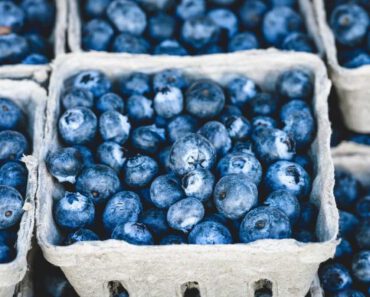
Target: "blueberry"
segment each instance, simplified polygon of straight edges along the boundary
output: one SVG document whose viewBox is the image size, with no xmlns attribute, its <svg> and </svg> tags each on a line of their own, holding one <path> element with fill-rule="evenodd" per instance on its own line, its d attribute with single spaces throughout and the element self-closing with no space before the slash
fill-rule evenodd
<svg viewBox="0 0 370 297">
<path fill-rule="evenodd" d="M 189 55 L 187 51 L 178 41 L 174 40 L 164 40 L 154 48 L 154 55 L 167 55 L 180 56 L 184 56 Z"/>
<path fill-rule="evenodd" d="M 360 44 L 364 40 L 366 35 L 368 31 L 369 22 L 369 18 L 368 14 L 365 9 L 358 5 L 349 3 L 349 4 L 340 5 L 335 8 L 330 16 L 330 25 L 332 29 L 336 39 L 340 44 L 348 46 L 355 46 Z"/>
<path fill-rule="evenodd" d="M 72 83 L 75 88 L 80 88 L 91 92 L 95 98 L 98 98 L 111 90 L 112 85 L 108 77 L 102 72 L 98 70 L 87 70 L 85 71 L 81 71 L 78 75 L 74 77 Z"/>
<path fill-rule="evenodd" d="M 273 97 L 273 95 L 268 93 L 260 92 L 259 92 L 248 102 L 248 106 L 249 112 L 253 117 L 258 116 L 271 116 L 275 114 L 277 110 L 278 105 L 278 101 L 276 97 Z"/>
<path fill-rule="evenodd" d="M 171 16 L 167 14 L 161 13 L 158 14 L 154 16 L 152 16 L 149 20 L 148 31 L 150 37 L 155 40 L 161 41 L 169 39 L 174 35 L 176 27 L 176 20 Z"/>
<path fill-rule="evenodd" d="M 108 18 L 114 25 L 119 32 L 123 32 L 128 33 L 135 35 L 139 35 L 143 33 L 146 27 L 147 23 L 145 12 L 135 3 L 130 1 L 122 0 L 113 0 L 109 5 L 106 12 Z"/>
<path fill-rule="evenodd" d="M 14 3 L 10 1 L 3 1 L 1 2 L 0 3 L 0 26 L 2 27 L 9 28 L 10 33 L 11 32 L 20 32 L 24 24 L 25 14 L 24 16 L 24 11 L 20 8 Z"/>
<path fill-rule="evenodd" d="M 231 148 L 232 144 L 228 131 L 225 126 L 221 123 L 217 121 L 210 121 L 203 125 L 198 132 L 200 134 L 206 138 L 210 143 L 212 143 L 217 152 L 218 155 L 221 156 L 225 155 Z"/>
<path fill-rule="evenodd" d="M 348 209 L 352 207 L 356 202 L 359 196 L 360 188 L 359 182 L 355 178 L 351 173 L 341 168 L 336 168 L 335 173 L 335 177 L 334 194 L 337 204 L 340 209 Z"/>
<path fill-rule="evenodd" d="M 1 264 L 11 262 L 14 257 L 14 253 L 9 246 L 3 243 L 0 243 L 0 262 Z"/>
<path fill-rule="evenodd" d="M 198 124 L 197 120 L 193 117 L 189 115 L 183 114 L 177 116 L 170 121 L 167 126 L 167 130 L 168 136 L 171 142 L 174 142 L 179 139 L 187 135 L 188 134 L 196 132 L 197 128 L 198 128 Z"/>
<path fill-rule="evenodd" d="M 346 289 L 346 290 L 334 293 L 335 294 L 329 295 L 332 297 L 365 297 L 365 295 L 361 292 L 357 290 L 351 289 Z"/>
<path fill-rule="evenodd" d="M 215 4 L 225 6 L 223 5 L 227 6 L 225 5 L 231 5 L 235 3 L 237 1 L 235 0 L 211 0 L 209 1 Z"/>
<path fill-rule="evenodd" d="M 100 134 L 104 141 L 113 141 L 121 145 L 125 143 L 129 136 L 131 126 L 129 122 L 127 117 L 114 110 L 104 112 L 99 119 L 99 128 Z"/>
<path fill-rule="evenodd" d="M 66 192 L 64 196 L 60 199 L 55 202 L 53 211 L 54 219 L 58 226 L 66 230 L 78 230 L 76 229 L 87 227 L 93 224 L 95 217 L 95 208 L 92 200 L 89 198 L 79 193 Z"/>
<path fill-rule="evenodd" d="M 309 99 L 312 97 L 314 88 L 311 77 L 307 70 L 303 69 L 293 69 L 282 72 L 276 82 L 276 90 L 279 95 L 285 98 L 290 99 L 294 99 L 298 98 L 305 99 Z"/>
<path fill-rule="evenodd" d="M 137 95 L 146 95 L 150 94 L 152 90 L 151 88 L 149 75 L 142 73 L 137 72 L 133 73 L 127 77 L 123 78 L 120 83 L 120 90 L 122 94 L 122 95 L 126 96 Z"/>
<path fill-rule="evenodd" d="M 304 229 L 300 230 L 294 234 L 294 237 L 297 241 L 305 243 L 308 243 L 317 241 L 314 233 L 311 232 L 307 230 L 302 230 Z"/>
<path fill-rule="evenodd" d="M 170 155 L 170 164 L 171 168 L 176 174 L 183 175 L 195 169 L 201 168 L 206 169 L 211 169 L 216 161 L 216 151 L 212 144 L 205 138 L 201 135 L 192 133 L 185 136 L 176 141 L 172 147 Z"/>
<path fill-rule="evenodd" d="M 281 47 L 285 50 L 292 51 L 297 51 L 304 52 L 313 53 L 315 52 L 315 48 L 313 42 L 307 34 L 294 32 L 294 33 L 289 34 L 284 40 Z"/>
<path fill-rule="evenodd" d="M 5 98 L 0 98 L 0 130 L 10 130 L 19 128 L 24 121 L 24 115 L 22 110 L 19 106 L 9 99 Z"/>
<path fill-rule="evenodd" d="M 99 239 L 98 235 L 92 231 L 88 229 L 84 228 L 81 228 L 76 231 L 69 233 L 64 241 L 64 245 L 71 245 L 78 242 L 91 241 L 98 241 Z"/>
<path fill-rule="evenodd" d="M 186 20 L 204 15 L 206 10 L 206 1 L 202 0 L 181 0 L 181 3 L 177 6 L 176 10 L 177 14 L 181 19 Z"/>
<path fill-rule="evenodd" d="M 107 93 L 97 99 L 96 102 L 96 109 L 101 113 L 103 113 L 107 111 L 116 111 L 120 113 L 123 113 L 124 109 L 124 102 L 122 98 L 117 94 L 113 93 Z"/>
<path fill-rule="evenodd" d="M 223 177 L 219 180 L 215 186 L 214 191 L 214 201 L 218 211 L 223 215 L 228 218 L 233 220 L 238 219 L 245 215 L 250 209 L 257 205 L 258 199 L 258 194 L 256 185 L 249 180 L 243 175 L 237 174 L 231 174 Z"/>
<path fill-rule="evenodd" d="M 287 191 L 283 190 L 278 190 L 269 194 L 264 202 L 264 205 L 277 208 L 284 212 L 288 217 L 292 226 L 296 223 L 300 216 L 300 205 L 298 200 L 294 195 Z"/>
<path fill-rule="evenodd" d="M 186 244 L 187 242 L 187 241 L 183 235 L 177 234 L 169 234 L 161 239 L 160 244 L 161 245 L 169 245 Z"/>
<path fill-rule="evenodd" d="M 165 118 L 170 118 L 177 115 L 181 113 L 183 109 L 183 97 L 182 93 L 180 89 L 175 87 L 165 87 L 157 92 L 154 98 L 154 109 L 157 114 L 158 115 Z"/>
<path fill-rule="evenodd" d="M 259 47 L 259 43 L 255 35 L 251 32 L 244 32 L 237 34 L 231 39 L 229 44 L 228 47 L 228 51 L 230 52 L 234 52 L 247 50 L 258 49 Z"/>
<path fill-rule="evenodd" d="M 140 214 L 143 208 L 141 203 L 140 198 L 136 193 L 128 191 L 123 191 L 117 193 L 110 198 L 105 207 L 102 217 L 104 227 L 107 233 L 110 235 L 117 225 L 122 225 L 128 222 L 137 222 Z"/>
<path fill-rule="evenodd" d="M 133 146 L 137 149 L 146 153 L 152 154 L 157 152 L 162 145 L 164 144 L 165 140 L 165 129 L 159 128 L 155 125 L 151 125 L 147 126 L 141 126 L 134 129 L 131 136 L 131 142 Z"/>
<path fill-rule="evenodd" d="M 104 202 L 115 193 L 120 189 L 120 181 L 115 171 L 109 167 L 105 165 L 97 164 L 99 165 L 92 165 L 84 167 L 82 171 L 77 178 L 76 183 L 76 190 L 82 194 L 90 198 L 95 204 L 99 204 Z"/>
<path fill-rule="evenodd" d="M 29 33 L 24 35 L 24 37 L 26 37 L 29 48 L 30 53 L 36 53 L 49 57 L 51 52 L 52 52 L 52 47 L 49 41 L 44 37 L 39 34 L 35 33 Z"/>
<path fill-rule="evenodd" d="M 252 119 L 252 129 L 255 130 L 261 127 L 264 128 L 277 128 L 277 124 L 276 120 L 270 117 L 266 116 L 257 116 Z"/>
<path fill-rule="evenodd" d="M 283 106 L 280 112 L 280 117 L 281 121 L 284 125 L 283 130 L 292 138 L 296 145 L 297 149 L 301 149 L 306 147 L 312 142 L 315 135 L 315 121 L 310 108 L 307 103 L 301 100 L 292 100 Z"/>
<path fill-rule="evenodd" d="M 242 243 L 247 243 L 258 240 L 265 239 L 282 239 L 291 237 L 291 228 L 289 220 L 285 213 L 278 209 L 273 207 L 261 206 L 254 209 L 247 213 L 240 226 L 239 236 Z"/>
<path fill-rule="evenodd" d="M 65 111 L 60 118 L 58 123 L 59 133 L 60 137 L 68 144 L 85 144 L 91 142 L 94 138 L 96 134 L 97 128 L 97 119 L 95 115 L 90 108 L 82 107 L 75 107 Z"/>
<path fill-rule="evenodd" d="M 350 54 L 348 58 L 343 64 L 344 67 L 354 69 L 352 68 L 357 68 L 365 65 L 369 65 L 370 63 L 370 56 L 367 52 L 360 50 L 361 51 L 356 51 Z"/>
<path fill-rule="evenodd" d="M 359 218 L 362 219 L 370 218 L 370 195 L 367 195 L 360 199 L 356 204 L 356 213 Z M 1 172 L 2 170 L 0 167 L 0 175 L 1 177 Z"/>
<path fill-rule="evenodd" d="M 185 194 L 181 187 L 181 183 L 179 179 L 175 175 L 171 174 L 159 176 L 152 182 L 150 189 L 150 197 L 152 202 L 156 207 L 161 208 L 167 208 L 185 196 Z"/>
<path fill-rule="evenodd" d="M 70 109 L 76 107 L 81 107 L 92 108 L 94 104 L 94 99 L 92 93 L 86 90 L 82 89 L 72 88 L 72 89 L 68 91 L 64 94 L 63 95 L 61 99 L 63 107 L 66 109 Z"/>
<path fill-rule="evenodd" d="M 24 194 L 27 186 L 28 172 L 26 168 L 23 163 L 18 162 L 14 161 L 9 161 L 5 163 L 0 167 L 0 185 L 3 185 L 12 187 L 16 189 L 22 194 Z"/>
<path fill-rule="evenodd" d="M 150 121 L 153 119 L 154 115 L 153 103 L 152 100 L 151 100 L 146 97 L 142 95 L 133 95 L 128 98 L 127 103 L 127 108 L 126 106 L 128 116 L 130 120 L 141 123 L 144 122 Z"/>
<path fill-rule="evenodd" d="M 270 44 L 278 47 L 282 43 L 286 36 L 293 32 L 301 32 L 303 29 L 303 21 L 300 15 L 291 8 L 284 6 L 280 6 L 275 8 L 274 8 L 265 14 L 262 27 L 263 35 L 266 41 Z"/>
<path fill-rule="evenodd" d="M 270 3 L 274 6 L 294 6 L 299 2 L 296 0 L 269 0 Z"/>
<path fill-rule="evenodd" d="M 231 244 L 233 240 L 229 230 L 223 225 L 217 222 L 211 221 L 206 221 L 200 223 L 196 225 L 190 233 L 188 239 L 190 244 L 212 245 L 219 244 Z"/>
<path fill-rule="evenodd" d="M 298 197 L 304 196 L 310 193 L 311 189 L 311 180 L 307 172 L 299 165 L 295 163 L 287 161 L 278 161 L 273 164 L 268 168 L 266 173 L 264 182 L 267 190 L 271 191 L 282 190 L 286 190 Z"/>
<path fill-rule="evenodd" d="M 229 100 L 231 104 L 236 105 L 240 107 L 244 107 L 251 99 L 255 97 L 258 91 L 256 84 L 249 78 L 242 75 L 238 75 L 228 82 L 227 87 L 226 85 L 226 90 Z"/>
<path fill-rule="evenodd" d="M 114 36 L 114 31 L 111 25 L 107 22 L 101 19 L 94 19 L 83 25 L 81 35 L 82 35 L 81 42 L 82 48 L 87 51 L 93 50 L 94 51 L 108 51 L 110 47 L 112 40 Z"/>
<path fill-rule="evenodd" d="M 345 239 L 341 239 L 341 241 L 339 245 L 337 245 L 335 254 L 335 258 L 342 258 L 349 257 L 352 255 L 353 251 L 353 249 L 350 242 L 349 241 Z"/>
<path fill-rule="evenodd" d="M 341 210 L 339 212 L 339 232 L 340 236 L 345 237 L 352 235 L 356 230 L 359 225 L 359 221 L 356 217 L 356 216 L 351 213 Z"/>
<path fill-rule="evenodd" d="M 83 6 L 83 10 L 84 14 L 91 18 L 104 17 L 106 10 L 111 1 L 112 0 L 86 0 L 85 4 Z"/>
<path fill-rule="evenodd" d="M 368 219 L 366 219 L 361 221 L 359 226 L 357 230 L 355 235 L 357 244 L 360 248 L 365 249 L 370 249 L 370 220 Z"/>
<path fill-rule="evenodd" d="M 215 183 L 215 179 L 213 175 L 209 170 L 201 169 L 197 169 L 188 173 L 182 177 L 182 187 L 186 196 L 196 198 L 203 202 L 209 199 L 212 194 L 214 185 Z"/>
<path fill-rule="evenodd" d="M 145 10 L 151 12 L 160 11 L 164 11 L 170 9 L 174 6 L 175 3 L 174 0 L 139 0 L 135 1 L 138 2 L 141 6 L 145 8 Z"/>
<path fill-rule="evenodd" d="M 34 53 L 24 57 L 26 58 L 22 60 L 21 64 L 30 65 L 37 65 L 48 64 L 49 61 L 48 58 L 43 55 Z"/>
<path fill-rule="evenodd" d="M 353 274 L 358 281 L 365 283 L 370 283 L 370 250 L 365 250 L 367 251 L 362 251 L 353 256 L 352 263 L 352 270 Z"/>
<path fill-rule="evenodd" d="M 27 28 L 27 31 L 36 32 L 41 34 L 48 35 L 53 30 L 56 17 L 56 6 L 53 1 L 43 0 L 22 0 L 21 7 L 25 13 L 26 21 L 25 28 Z"/>
<path fill-rule="evenodd" d="M 123 240 L 131 244 L 138 245 L 150 245 L 154 244 L 152 235 L 148 229 L 144 224 L 140 223 L 138 223 L 128 222 L 128 223 L 120 225 L 117 226 L 114 230 L 112 234 L 112 239 L 114 239 Z"/>
<path fill-rule="evenodd" d="M 264 163 L 270 164 L 276 161 L 283 160 L 290 160 L 294 157 L 295 151 L 295 143 L 287 133 L 281 130 L 272 128 L 265 128 L 261 127 L 254 131 L 252 138 L 256 156 Z"/>
<path fill-rule="evenodd" d="M 159 238 L 168 233 L 169 227 L 167 222 L 166 213 L 164 210 L 155 208 L 151 208 L 143 212 L 141 216 L 139 221 L 145 225 L 146 225 L 149 230 L 151 231 L 154 236 L 154 237 Z"/>
<path fill-rule="evenodd" d="M 222 110 L 224 106 L 225 102 L 225 95 L 222 89 L 219 85 L 212 81 L 208 80 L 198 80 L 191 85 L 188 89 L 186 93 L 186 111 L 195 116 L 203 119 L 207 118 L 211 118 L 219 114 Z"/>
<path fill-rule="evenodd" d="M 346 267 L 341 264 L 333 262 L 335 263 L 327 263 L 320 267 L 319 274 L 321 284 L 324 290 L 330 292 L 338 292 L 346 289 L 350 287 L 352 283 L 352 279 L 350 274 Z"/>
<path fill-rule="evenodd" d="M 296 228 L 310 230 L 312 231 L 315 230 L 317 217 L 318 217 L 318 210 L 316 206 L 312 203 L 311 202 L 307 202 L 302 204 L 301 205 L 301 214 Z"/>
<path fill-rule="evenodd" d="M 0 244 L 4 244 L 10 246 L 14 246 L 17 240 L 17 232 L 16 234 L 15 230 L 9 229 L 3 229 L 5 230 L 0 230 Z"/>
<path fill-rule="evenodd" d="M 191 47 L 197 50 L 204 48 L 209 45 L 216 42 L 219 38 L 220 33 L 220 29 L 209 17 L 203 16 L 195 17 L 185 21 L 184 26 L 183 24 L 181 35 L 184 42 Z"/>
<path fill-rule="evenodd" d="M 253 154 L 247 153 L 241 151 L 237 152 L 230 153 L 220 160 L 217 166 L 217 170 L 220 176 L 224 176 L 232 174 L 242 174 L 248 179 L 257 185 L 260 183 L 262 176 L 262 167 L 260 163 L 256 157 Z"/>
<path fill-rule="evenodd" d="M 136 156 L 128 159 L 124 166 L 124 174 L 125 172 L 124 180 L 127 185 L 131 187 L 138 188 L 144 187 L 150 184 L 150 182 L 154 179 L 157 174 L 159 169 L 156 161 L 148 156 L 140 155 Z"/>
<path fill-rule="evenodd" d="M 19 63 L 26 57 L 29 52 L 29 46 L 27 41 L 25 37 L 13 33 L 9 33 L 11 34 L 0 35 L 0 65 L 7 64 L 14 64 Z"/>
<path fill-rule="evenodd" d="M 293 163 L 294 162 L 298 164 L 304 168 L 308 173 L 312 172 L 312 162 L 311 158 L 307 155 L 295 155 L 293 159 Z"/>
<path fill-rule="evenodd" d="M 227 34 L 228 37 L 234 36 L 237 33 L 238 29 L 238 20 L 236 16 L 232 11 L 228 9 L 218 8 L 219 9 L 214 9 L 208 12 L 208 17 Z"/>
<path fill-rule="evenodd" d="M 17 224 L 21 219 L 23 212 L 23 199 L 20 193 L 15 189 L 11 187 L 3 185 L 0 185 L 0 230 L 8 228 L 13 226 Z"/>
<path fill-rule="evenodd" d="M 231 153 L 239 153 L 250 154 L 254 156 L 255 155 L 253 151 L 252 143 L 248 140 L 244 141 L 236 142 L 233 147 L 231 151 Z"/>
<path fill-rule="evenodd" d="M 159 152 L 158 159 L 159 163 L 161 167 L 164 171 L 164 172 L 168 172 L 172 169 L 170 169 L 170 164 L 169 159 L 171 147 L 169 146 L 164 148 Z"/>
<path fill-rule="evenodd" d="M 29 152 L 29 145 L 27 140 L 24 135 L 18 132 L 9 130 L 5 130 L 0 132 L 0 162 L 8 160 L 19 160 L 25 155 Z"/>
<path fill-rule="evenodd" d="M 268 11 L 268 7 L 265 2 L 266 1 L 258 0 L 245 0 L 239 11 L 239 13 L 240 19 L 244 27 L 250 30 L 253 30 L 258 29 L 261 27 L 264 15 Z"/>
<path fill-rule="evenodd" d="M 85 146 L 79 145 L 74 146 L 79 152 L 81 156 L 82 162 L 82 163 L 84 166 L 88 166 L 93 164 L 95 163 L 93 154 L 90 149 Z"/>
<path fill-rule="evenodd" d="M 104 142 L 98 147 L 97 154 L 97 159 L 101 162 L 99 163 L 107 165 L 113 169 L 118 172 L 120 172 L 123 167 L 126 160 L 125 152 L 124 151 L 121 145 L 111 141 L 106 141 L 108 142 Z"/>
<path fill-rule="evenodd" d="M 243 140 L 244 140 L 249 137 L 251 131 L 251 127 L 250 123 L 245 117 L 241 116 L 231 116 L 226 119 L 224 123 L 227 129 L 228 133 L 232 140 L 236 141 Z"/>
<path fill-rule="evenodd" d="M 46 157 L 45 162 L 47 167 L 50 174 L 54 177 L 60 182 L 68 182 L 74 184 L 77 176 L 80 172 L 83 166 L 82 157 L 80 153 L 76 148 L 72 147 L 68 147 L 66 148 L 60 148 L 54 151 L 49 152 Z"/>
<path fill-rule="evenodd" d="M 370 135 L 368 134 L 362 134 L 352 133 L 354 134 L 350 136 L 349 140 L 351 141 L 359 144 L 370 145 Z"/>
<path fill-rule="evenodd" d="M 233 105 L 225 105 L 224 108 L 219 116 L 220 121 L 223 123 L 225 123 L 229 117 L 234 116 L 242 116 L 243 114 L 241 110 L 237 106 Z"/>
<path fill-rule="evenodd" d="M 173 68 L 171 69 L 166 69 L 161 71 L 154 74 L 153 81 L 153 86 L 155 91 L 158 91 L 164 88 L 173 87 L 180 88 L 178 89 L 184 90 L 188 85 L 188 80 L 182 71 L 183 70 Z"/>
<path fill-rule="evenodd" d="M 202 203 L 196 198 L 192 197 L 188 197 L 177 202 L 170 206 L 167 213 L 167 221 L 170 227 L 176 230 L 178 230 L 186 233 L 190 231 L 193 227 L 203 219 L 205 210 Z"/>
<path fill-rule="evenodd" d="M 132 35 L 128 33 L 122 33 L 115 37 L 112 47 L 112 52 L 121 53 L 140 54 L 144 54 L 149 53 L 149 45 L 147 41 L 143 38 L 138 36 Z"/>
</svg>

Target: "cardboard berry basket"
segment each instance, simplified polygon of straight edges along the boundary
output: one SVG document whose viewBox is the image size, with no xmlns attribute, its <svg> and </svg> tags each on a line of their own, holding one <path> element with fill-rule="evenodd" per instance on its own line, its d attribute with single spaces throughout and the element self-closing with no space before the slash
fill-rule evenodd
<svg viewBox="0 0 370 297">
<path fill-rule="evenodd" d="M 81 43 L 82 27 L 82 22 L 80 8 L 81 10 L 80 3 L 84 2 L 77 0 L 68 0 L 68 27 L 67 40 L 69 48 L 73 52 L 78 52 L 83 51 Z M 324 49 L 320 35 L 318 33 L 318 28 L 317 23 L 315 18 L 314 9 L 311 0 L 298 0 L 299 7 L 299 11 L 304 21 L 305 26 L 308 34 L 312 39 L 317 48 L 319 54 L 321 57 L 324 53 Z"/>
<path fill-rule="evenodd" d="M 344 169 L 352 174 L 366 189 L 370 189 L 370 146 L 362 145 L 351 142 L 343 142 L 332 150 L 332 154 L 335 167 Z M 311 288 L 311 297 L 324 297 L 325 293 L 321 287 L 318 277 L 316 277 Z"/>
<path fill-rule="evenodd" d="M 51 69 L 50 64 L 42 65 L 32 65 L 14 64 L 9 65 L 0 65 L 0 78 L 21 79 L 31 79 L 39 83 L 44 83 L 48 78 Z M 62 54 L 66 52 L 66 44 L 67 22 L 67 11 L 68 9 L 67 0 L 54 0 L 56 8 L 56 16 L 54 28 L 51 38 L 53 46 L 53 52 L 55 57 Z"/>
<path fill-rule="evenodd" d="M 316 15 L 319 29 L 325 50 L 330 72 L 330 75 L 338 94 L 338 103 L 342 112 L 345 124 L 349 129 L 359 133 L 370 133 L 370 103 L 369 99 L 370 95 L 370 65 L 368 65 L 353 69 L 345 68 L 338 64 L 337 51 L 334 35 L 327 21 L 328 14 L 325 9 L 325 1 L 321 0 L 313 0 Z"/>
<path fill-rule="evenodd" d="M 26 193 L 24 197 L 24 211 L 17 236 L 16 249 L 17 252 L 16 257 L 12 262 L 4 264 L 0 264 L 0 297 L 12 297 L 14 294 L 22 291 L 20 283 L 24 277 L 28 268 L 27 256 L 30 249 L 34 225 L 35 205 L 35 198 L 37 186 L 37 176 L 38 158 L 42 143 L 45 114 L 46 98 L 47 100 L 46 91 L 34 82 L 25 80 L 21 81 L 5 80 L 0 80 L 0 97 L 12 99 L 26 114 L 28 138 L 32 143 L 32 155 L 24 156 L 23 159 L 28 170 L 28 181 Z"/>
<path fill-rule="evenodd" d="M 333 196 L 334 174 L 329 145 L 331 131 L 328 116 L 327 98 L 329 93 L 330 85 L 324 64 L 315 55 L 282 53 L 274 51 L 254 51 L 247 53 L 180 58 L 176 57 L 153 57 L 137 55 L 134 60 L 131 55 L 94 53 L 83 54 L 77 53 L 58 58 L 52 65 L 53 69 L 50 84 L 44 144 L 41 154 L 43 160 L 48 152 L 61 145 L 58 141 L 57 125 L 61 110 L 59 100 L 65 80 L 83 70 L 98 69 L 104 72 L 113 80 L 135 71 L 154 73 L 167 68 L 180 68 L 188 75 L 195 78 L 210 78 L 224 85 L 229 75 L 237 73 L 247 75 L 264 89 L 271 90 L 277 77 L 282 71 L 295 67 L 304 67 L 310 70 L 314 78 L 315 91 L 313 99 L 313 109 L 317 124 L 317 135 L 311 146 L 315 175 L 310 200 L 319 207 L 319 215 L 316 231 L 319 242 L 304 244 L 293 239 L 275 240 L 262 240 L 247 244 L 237 244 L 208 246 L 190 245 L 168 246 L 135 246 L 122 241 L 113 240 L 84 242 L 68 246 L 61 246 L 62 236 L 53 219 L 52 211 L 53 199 L 63 195 L 63 190 L 48 173 L 44 161 L 40 162 L 37 214 L 37 238 L 46 259 L 53 264 L 61 267 L 66 276 L 81 297 L 109 297 L 109 282 L 114 281 L 120 282 L 127 290 L 131 297 L 167 297 L 182 296 L 187 288 L 194 286 L 198 288 L 202 297 L 219 297 L 232 296 L 237 297 L 254 296 L 254 292 L 262 286 L 272 287 L 273 296 L 290 297 L 304 296 L 309 289 L 320 263 L 331 257 L 334 253 L 338 228 L 338 215 Z"/>
</svg>

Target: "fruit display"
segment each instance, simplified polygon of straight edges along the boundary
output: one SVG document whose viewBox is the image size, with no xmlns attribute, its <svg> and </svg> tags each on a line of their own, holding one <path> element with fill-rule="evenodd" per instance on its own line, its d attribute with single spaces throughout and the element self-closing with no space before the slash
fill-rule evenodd
<svg viewBox="0 0 370 297">
<path fill-rule="evenodd" d="M 307 33 L 305 20 L 306 14 L 301 15 L 299 1 L 251 0 L 242 1 L 236 0 L 221 1 L 189 0 L 138 1 L 116 0 L 88 0 L 80 2 L 79 8 L 81 16 L 81 46 L 84 51 L 96 51 L 123 52 L 137 54 L 174 55 L 178 56 L 211 54 L 273 47 L 289 51 L 318 52 L 311 36 Z"/>
</svg>

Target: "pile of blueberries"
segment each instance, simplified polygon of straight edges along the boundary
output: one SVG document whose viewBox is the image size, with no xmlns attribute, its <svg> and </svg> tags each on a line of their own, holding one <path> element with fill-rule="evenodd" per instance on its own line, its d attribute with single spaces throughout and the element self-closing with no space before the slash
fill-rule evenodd
<svg viewBox="0 0 370 297">
<path fill-rule="evenodd" d="M 370 0 L 337 0 L 335 1 L 325 1 L 327 3 L 329 23 L 335 37 L 337 45 L 339 63 L 347 68 L 356 68 L 361 66 L 370 64 Z"/>
<path fill-rule="evenodd" d="M 364 189 L 351 173 L 341 168 L 337 168 L 335 175 L 335 185 L 334 192 L 340 215 L 339 228 L 341 241 L 337 248 L 334 260 L 330 260 L 321 266 L 319 272 L 320 278 L 323 288 L 330 297 L 365 297 L 370 295 L 370 197 L 369 192 Z"/>
<path fill-rule="evenodd" d="M 265 92 L 245 75 L 232 75 L 224 87 L 209 79 L 192 79 L 177 69 L 167 69 L 154 74 L 132 73 L 115 84 L 115 94 L 111 81 L 103 72 L 96 70 L 83 71 L 66 80 L 61 102 L 62 112 L 58 122 L 59 139 L 65 146 L 48 152 L 45 162 L 51 175 L 65 186 L 65 193 L 60 197 L 55 197 L 53 212 L 55 222 L 66 235 L 63 244 L 68 245 L 81 241 L 104 239 L 119 239 L 136 245 L 167 244 L 213 244 L 246 243 L 261 239 L 295 238 L 303 242 L 316 241 L 314 234 L 318 209 L 308 200 L 311 189 L 313 170 L 308 151 L 316 133 L 315 119 L 310 107 L 314 90 L 311 74 L 306 69 L 294 68 L 283 72 L 278 77 L 274 92 Z"/>
<path fill-rule="evenodd" d="M 26 64 L 30 65 L 47 64 L 52 57 L 52 46 L 50 40 L 51 33 L 54 27 L 55 15 L 55 3 L 51 0 L 10 0 L 8 1 L 0 1 L 0 65 L 11 64 Z"/>
<path fill-rule="evenodd" d="M 30 144 L 26 137 L 25 128 L 26 120 L 25 115 L 20 107 L 11 100 L 6 98 L 0 98 L 0 263 L 7 263 L 14 259 L 16 254 L 15 247 L 19 225 L 23 212 L 24 198 L 27 186 L 28 172 L 25 166 L 20 160 L 22 157 L 30 152 Z"/>
<path fill-rule="evenodd" d="M 81 2 L 80 8 L 83 20 L 82 29 L 82 48 L 86 50 L 136 53 L 146 53 L 158 55 L 196 55 L 220 53 L 271 47 L 292 51 L 317 52 L 314 43 L 306 32 L 304 20 L 299 12 L 297 0 L 183 0 L 161 0 L 157 1 L 147 0 L 86 0 Z"/>
</svg>

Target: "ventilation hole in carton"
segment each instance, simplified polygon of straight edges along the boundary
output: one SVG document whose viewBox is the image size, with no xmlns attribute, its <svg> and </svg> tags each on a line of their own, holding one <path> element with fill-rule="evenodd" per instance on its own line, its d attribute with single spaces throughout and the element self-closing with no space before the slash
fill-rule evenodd
<svg viewBox="0 0 370 297">
<path fill-rule="evenodd" d="M 182 296 L 185 297 L 201 297 L 199 289 L 199 284 L 196 282 L 188 282 L 184 284 L 181 287 Z"/>
<path fill-rule="evenodd" d="M 110 297 L 129 297 L 129 293 L 127 291 L 119 281 L 112 281 L 108 283 L 108 288 L 110 293 Z"/>
<path fill-rule="evenodd" d="M 264 279 L 256 282 L 255 281 L 254 288 L 254 297 L 271 297 L 273 296 L 272 291 L 272 285 L 271 281 Z"/>
</svg>

